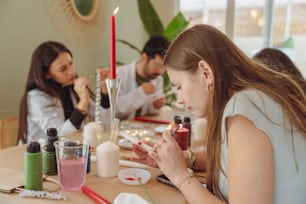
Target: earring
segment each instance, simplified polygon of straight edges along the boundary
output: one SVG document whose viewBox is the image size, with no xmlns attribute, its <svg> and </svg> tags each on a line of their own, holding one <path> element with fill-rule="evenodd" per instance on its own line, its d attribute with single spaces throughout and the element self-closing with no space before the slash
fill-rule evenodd
<svg viewBox="0 0 306 204">
<path fill-rule="evenodd" d="M 212 91 L 213 89 L 213 84 L 209 84 L 208 87 L 208 91 Z"/>
</svg>

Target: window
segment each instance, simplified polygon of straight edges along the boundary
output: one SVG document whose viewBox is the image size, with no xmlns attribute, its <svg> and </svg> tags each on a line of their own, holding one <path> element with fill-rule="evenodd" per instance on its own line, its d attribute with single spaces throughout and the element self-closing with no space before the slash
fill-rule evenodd
<svg viewBox="0 0 306 204">
<path fill-rule="evenodd" d="M 237 0 L 235 2 L 233 36 L 233 40 L 238 47 L 251 57 L 258 51 L 265 47 L 278 47 L 288 54 L 299 68 L 305 77 L 306 75 L 306 58 L 304 57 L 306 48 L 306 0 L 255 0 L 253 1 Z M 187 19 L 190 19 L 190 26 L 201 23 L 209 24 L 217 28 L 225 33 L 226 21 L 227 0 L 216 0 L 212 1 L 204 0 L 180 0 L 180 9 Z M 269 11 L 265 10 L 270 6 L 271 10 Z M 269 5 L 272 1 L 273 4 Z"/>
</svg>

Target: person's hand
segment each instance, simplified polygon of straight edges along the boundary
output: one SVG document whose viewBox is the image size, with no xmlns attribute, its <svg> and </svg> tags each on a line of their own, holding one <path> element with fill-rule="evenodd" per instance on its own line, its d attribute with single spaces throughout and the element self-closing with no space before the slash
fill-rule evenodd
<svg viewBox="0 0 306 204">
<path fill-rule="evenodd" d="M 166 101 L 165 97 L 160 97 L 162 98 L 153 99 L 154 101 L 153 102 L 153 106 L 155 109 L 159 109 L 163 106 L 165 105 Z"/>
<path fill-rule="evenodd" d="M 143 90 L 146 94 L 153 94 L 156 90 L 156 86 L 149 82 L 145 82 L 147 83 L 143 83 L 141 86 Z"/>
<path fill-rule="evenodd" d="M 137 156 L 138 157 L 131 157 L 130 159 L 133 161 L 149 165 L 153 167 L 158 167 L 156 162 L 152 159 L 147 151 L 146 151 L 140 146 L 136 144 L 133 144 L 133 150 Z M 153 144 L 151 143 L 145 143 L 151 146 L 153 146 Z"/>
<path fill-rule="evenodd" d="M 105 95 L 107 92 L 107 87 L 106 82 L 105 80 L 110 77 L 110 68 L 106 67 L 108 68 L 100 68 L 95 71 L 100 74 L 101 82 L 101 89 L 103 90 L 101 90 Z"/>
<path fill-rule="evenodd" d="M 90 95 L 88 88 L 89 80 L 85 77 L 78 77 L 74 82 L 74 90 L 77 94 L 80 99 L 80 100 L 77 107 L 81 110 L 86 111 L 87 111 L 88 103 L 89 103 Z"/>
<path fill-rule="evenodd" d="M 165 132 L 163 135 L 163 140 L 157 144 L 154 145 L 153 149 L 150 153 L 151 158 L 153 158 L 163 173 L 175 184 L 179 183 L 181 179 L 181 177 L 187 174 L 189 174 L 187 169 L 187 165 L 184 156 L 183 152 L 175 140 L 170 134 L 170 132 Z"/>
</svg>

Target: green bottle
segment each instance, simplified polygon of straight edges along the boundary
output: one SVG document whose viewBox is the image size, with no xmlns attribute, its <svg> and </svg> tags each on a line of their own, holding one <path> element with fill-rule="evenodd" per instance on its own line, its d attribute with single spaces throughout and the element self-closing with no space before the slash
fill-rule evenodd
<svg viewBox="0 0 306 204">
<path fill-rule="evenodd" d="M 43 156 L 43 164 L 44 174 L 47 175 L 56 175 L 57 173 L 57 165 L 55 149 L 53 143 L 58 140 L 56 128 L 48 128 L 47 131 L 47 136 L 44 149 Z"/>
<path fill-rule="evenodd" d="M 42 153 L 40 149 L 40 144 L 35 141 L 31 141 L 27 146 L 27 151 L 24 156 L 25 161 L 24 165 L 25 173 L 25 189 L 34 190 L 42 190 L 43 178 L 43 172 Z"/>
</svg>

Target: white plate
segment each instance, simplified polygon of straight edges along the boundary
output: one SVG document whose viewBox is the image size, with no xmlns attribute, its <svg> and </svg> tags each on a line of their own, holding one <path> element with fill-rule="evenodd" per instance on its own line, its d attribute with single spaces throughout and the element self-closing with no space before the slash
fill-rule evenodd
<svg viewBox="0 0 306 204">
<path fill-rule="evenodd" d="M 129 185 L 137 185 L 143 184 L 147 183 L 149 181 L 151 177 L 151 173 L 148 171 L 143 169 L 137 168 L 128 168 L 126 169 L 120 170 L 118 174 L 119 180 L 123 183 Z M 141 180 L 139 181 L 137 179 Z"/>
</svg>

